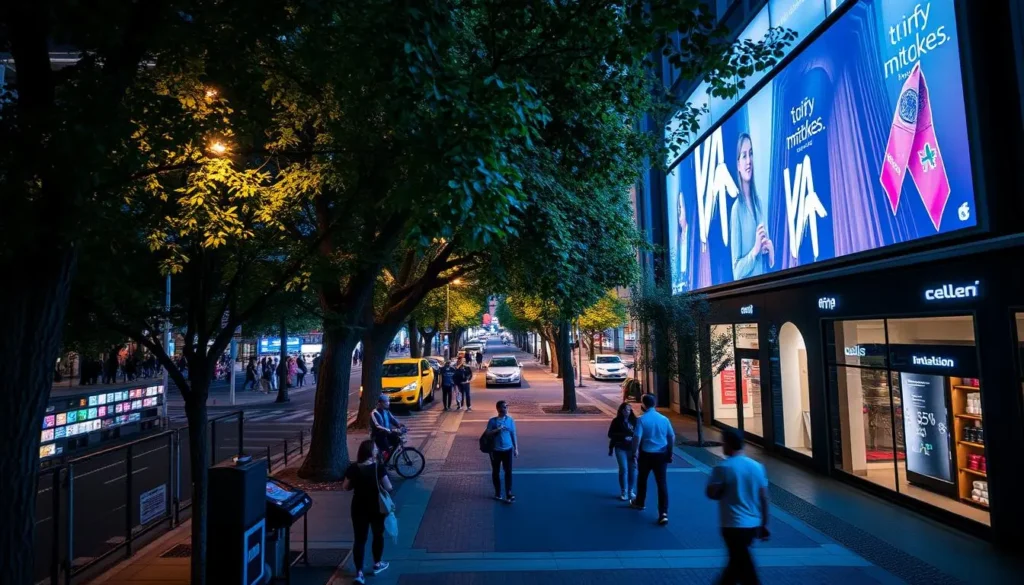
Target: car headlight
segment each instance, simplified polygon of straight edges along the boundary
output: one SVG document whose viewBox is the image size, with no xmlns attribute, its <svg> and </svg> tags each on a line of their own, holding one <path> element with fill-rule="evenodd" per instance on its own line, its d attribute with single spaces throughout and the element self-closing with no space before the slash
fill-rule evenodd
<svg viewBox="0 0 1024 585">
<path fill-rule="evenodd" d="M 416 382 L 411 382 L 413 383 L 408 384 L 401 389 L 402 392 L 414 390 L 417 388 L 418 383 Z"/>
<path fill-rule="evenodd" d="M 486 375 L 487 379 L 496 379 L 496 375 L 492 373 L 489 373 Z"/>
</svg>

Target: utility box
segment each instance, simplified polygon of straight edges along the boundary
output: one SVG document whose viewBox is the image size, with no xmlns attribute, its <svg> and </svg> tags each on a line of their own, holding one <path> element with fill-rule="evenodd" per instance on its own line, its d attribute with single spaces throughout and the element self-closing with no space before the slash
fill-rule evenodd
<svg viewBox="0 0 1024 585">
<path fill-rule="evenodd" d="M 226 585 L 257 585 L 265 582 L 267 576 L 265 571 L 266 527 L 266 497 L 267 465 L 265 460 L 256 461 L 246 458 L 211 467 L 209 471 L 208 553 L 207 576 L 208 582 Z"/>
</svg>

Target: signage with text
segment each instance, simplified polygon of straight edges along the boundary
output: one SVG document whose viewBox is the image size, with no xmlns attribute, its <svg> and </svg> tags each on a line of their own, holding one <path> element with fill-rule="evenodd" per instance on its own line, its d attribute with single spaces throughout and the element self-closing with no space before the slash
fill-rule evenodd
<svg viewBox="0 0 1024 585">
<path fill-rule="evenodd" d="M 822 310 L 827 310 L 831 311 L 836 309 L 837 305 L 837 301 L 835 297 L 822 297 L 818 299 L 818 308 Z"/>
<path fill-rule="evenodd" d="M 949 444 L 950 422 L 945 397 L 945 377 L 938 375 L 899 373 L 905 429 L 906 453 L 906 464 L 908 472 L 915 473 L 944 482 L 953 482 L 951 452 Z"/>
<path fill-rule="evenodd" d="M 674 292 L 694 291 L 977 226 L 954 0 L 860 0 L 672 167 L 666 178 L 671 272 Z"/>
<path fill-rule="evenodd" d="M 976 377 L 978 372 L 976 346 L 972 345 L 916 345 L 892 344 L 889 348 L 891 362 L 894 370 L 914 372 L 926 374 L 931 373 L 969 377 Z"/>
<path fill-rule="evenodd" d="M 259 342 L 259 354 L 276 354 L 280 352 L 281 346 L 281 342 L 279 337 L 272 337 L 268 338 L 261 338 Z M 301 337 L 287 337 L 286 353 L 298 353 L 301 348 Z"/>
<path fill-rule="evenodd" d="M 924 293 L 925 300 L 930 301 L 936 301 L 975 298 L 979 296 L 980 281 L 975 280 L 972 284 L 944 284 L 938 287 L 926 289 Z"/>
</svg>

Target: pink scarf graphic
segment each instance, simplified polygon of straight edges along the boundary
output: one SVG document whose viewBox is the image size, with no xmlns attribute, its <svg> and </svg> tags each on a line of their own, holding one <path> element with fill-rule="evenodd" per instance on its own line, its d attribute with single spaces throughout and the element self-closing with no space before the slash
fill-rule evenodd
<svg viewBox="0 0 1024 585">
<path fill-rule="evenodd" d="M 933 119 L 927 83 L 918 62 L 903 85 L 894 116 L 886 149 L 880 181 L 895 214 L 899 204 L 905 172 L 908 168 L 934 226 L 939 229 L 944 209 L 951 191 L 946 171 L 933 126 Z"/>
</svg>

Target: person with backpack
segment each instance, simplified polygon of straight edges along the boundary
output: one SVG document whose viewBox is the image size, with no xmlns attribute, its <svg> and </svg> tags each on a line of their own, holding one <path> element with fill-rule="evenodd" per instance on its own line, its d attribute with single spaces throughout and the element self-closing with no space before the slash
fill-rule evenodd
<svg viewBox="0 0 1024 585">
<path fill-rule="evenodd" d="M 519 457 L 516 428 L 513 418 L 508 415 L 508 405 L 506 401 L 502 400 L 496 403 L 497 416 L 491 418 L 481 439 L 481 450 L 489 450 L 492 472 L 492 482 L 494 489 L 494 499 L 512 504 L 516 500 L 512 492 L 512 457 Z M 504 467 L 504 477 L 505 497 L 502 498 L 500 475 L 500 469 Z"/>
<path fill-rule="evenodd" d="M 456 372 L 454 376 L 454 381 L 458 388 L 460 395 L 460 401 L 456 409 L 461 409 L 461 401 L 465 402 L 467 411 L 472 411 L 470 394 L 471 388 L 471 381 L 473 377 L 473 371 L 464 358 L 460 358 L 457 363 L 456 368 Z"/>
<path fill-rule="evenodd" d="M 443 406 L 443 411 L 449 411 L 451 408 L 452 397 L 456 370 L 452 365 L 450 361 L 446 361 L 440 371 L 442 392 Z M 461 407 L 461 399 L 458 402 Z"/>
</svg>

